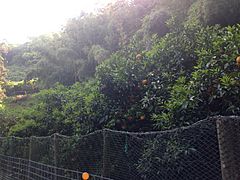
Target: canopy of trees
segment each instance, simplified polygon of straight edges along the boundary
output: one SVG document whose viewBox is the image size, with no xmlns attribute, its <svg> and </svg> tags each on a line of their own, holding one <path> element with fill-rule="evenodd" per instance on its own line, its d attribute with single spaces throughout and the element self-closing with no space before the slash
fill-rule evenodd
<svg viewBox="0 0 240 180">
<path fill-rule="evenodd" d="M 119 0 L 115 4 L 111 4 L 95 14 L 82 14 L 76 18 L 69 20 L 62 32 L 33 38 L 30 42 L 12 48 L 8 54 L 4 55 L 9 73 L 7 80 L 24 80 L 22 85 L 5 86 L 9 97 L 19 90 L 33 95 L 19 101 L 14 97 L 10 97 L 5 100 L 5 109 L 1 111 L 0 121 L 11 119 L 13 123 L 7 127 L 3 133 L 22 136 L 39 135 L 48 135 L 57 132 L 68 135 L 85 134 L 98 129 L 107 128 L 132 131 L 148 131 L 168 129 L 188 125 L 212 115 L 240 115 L 240 102 L 239 98 L 240 82 L 239 64 L 236 60 L 240 53 L 240 25 L 239 12 L 240 4 L 235 0 L 224 1 L 216 0 L 170 0 L 135 0 L 131 1 Z M 26 83 L 34 77 L 38 82 Z"/>
</svg>

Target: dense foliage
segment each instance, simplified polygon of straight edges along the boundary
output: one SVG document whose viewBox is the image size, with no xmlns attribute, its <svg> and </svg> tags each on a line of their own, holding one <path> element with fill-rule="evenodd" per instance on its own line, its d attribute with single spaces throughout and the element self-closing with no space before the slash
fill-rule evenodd
<svg viewBox="0 0 240 180">
<path fill-rule="evenodd" d="M 56 132 L 68 135 L 79 134 L 85 134 L 103 128 L 132 131 L 147 131 L 168 129 L 188 125 L 206 117 L 214 115 L 240 115 L 239 84 L 240 75 L 239 70 L 240 58 L 236 58 L 240 55 L 240 43 L 239 6 L 236 0 L 230 0 L 225 7 L 226 1 L 185 0 L 180 2 L 176 0 L 167 1 L 141 0 L 126 1 L 122 0 L 106 7 L 96 14 L 82 14 L 77 18 L 71 19 L 60 33 L 36 37 L 29 42 L 13 48 L 5 57 L 7 61 L 6 65 L 10 69 L 8 80 L 24 80 L 19 83 L 5 84 L 6 93 L 9 97 L 4 101 L 5 109 L 1 110 L 0 122 L 4 122 L 1 128 L 3 133 L 21 136 L 39 135 L 49 135 Z M 38 79 L 30 81 L 33 77 Z"/>
</svg>

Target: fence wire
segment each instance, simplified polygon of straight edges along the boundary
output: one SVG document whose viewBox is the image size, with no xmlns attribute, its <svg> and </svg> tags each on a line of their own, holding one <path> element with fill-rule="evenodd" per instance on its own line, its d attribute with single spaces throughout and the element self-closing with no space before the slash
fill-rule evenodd
<svg viewBox="0 0 240 180">
<path fill-rule="evenodd" d="M 209 118 L 187 127 L 161 132 L 137 133 L 123 132 L 108 130 L 101 130 L 85 136 L 75 136 L 69 137 L 57 134 L 47 137 L 15 138 L 17 137 L 0 138 L 0 157 L 1 167 L 0 176 L 5 176 L 5 179 L 13 179 L 18 176 L 22 179 L 26 178 L 43 180 L 48 179 L 58 180 L 65 179 L 79 179 L 81 173 L 77 171 L 93 173 L 92 178 L 99 179 L 104 179 L 103 177 L 116 180 L 214 180 L 221 180 L 221 167 L 216 122 L 216 118 Z"/>
<path fill-rule="evenodd" d="M 0 155 L 0 176 L 1 180 L 80 180 L 82 176 L 82 172 L 70 170 L 44 164 L 29 160 L 2 155 Z M 98 176 L 94 175 L 90 175 L 90 179 L 93 180 L 111 180 L 111 179 Z"/>
</svg>

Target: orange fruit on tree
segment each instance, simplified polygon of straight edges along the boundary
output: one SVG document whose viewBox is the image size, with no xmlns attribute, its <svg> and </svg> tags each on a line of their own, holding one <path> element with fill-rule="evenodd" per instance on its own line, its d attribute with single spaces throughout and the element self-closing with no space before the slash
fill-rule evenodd
<svg viewBox="0 0 240 180">
<path fill-rule="evenodd" d="M 236 59 L 236 62 L 239 67 L 240 65 L 240 57 L 239 55 Z"/>
<path fill-rule="evenodd" d="M 145 116 L 143 114 L 141 117 L 140 115 L 140 120 L 145 120 Z"/>
<path fill-rule="evenodd" d="M 148 80 L 144 79 L 146 80 L 142 80 L 142 85 L 147 85 L 148 84 Z"/>
</svg>

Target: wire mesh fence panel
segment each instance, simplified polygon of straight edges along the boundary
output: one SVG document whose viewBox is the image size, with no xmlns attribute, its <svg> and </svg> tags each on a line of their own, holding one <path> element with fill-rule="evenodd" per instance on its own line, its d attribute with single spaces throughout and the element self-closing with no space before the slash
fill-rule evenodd
<svg viewBox="0 0 240 180">
<path fill-rule="evenodd" d="M 80 172 L 86 172 L 93 174 L 90 178 L 96 178 L 122 180 L 143 180 L 147 179 L 154 180 L 221 180 L 221 165 L 219 151 L 218 136 L 216 124 L 216 118 L 209 118 L 187 127 L 161 132 L 135 133 L 106 130 L 97 131 L 85 136 L 74 136 L 70 137 L 57 134 L 47 137 L 15 138 L 16 137 L 0 138 L 1 170 L 1 177 L 4 173 L 8 177 L 17 175 L 21 179 L 51 179 L 55 180 L 68 179 L 78 179 L 82 176 Z"/>
<path fill-rule="evenodd" d="M 185 180 L 196 179 L 217 180 L 221 179 L 220 163 L 218 145 L 215 123 L 214 121 L 203 121 L 192 126 L 187 128 L 177 129 L 173 131 L 165 132 L 157 135 L 153 138 L 146 140 L 143 153 L 141 157 L 138 162 L 138 169 L 140 174 L 143 179 L 156 179 L 169 180 L 167 179 L 177 180 L 181 179 Z"/>
<path fill-rule="evenodd" d="M 0 152 L 1 154 L 5 154 L 8 155 L 9 154 L 10 146 L 10 141 L 8 140 L 12 137 L 1 137 L 0 140 Z"/>
<path fill-rule="evenodd" d="M 32 137 L 30 138 L 29 153 L 29 159 L 33 161 L 39 162 L 51 165 L 55 165 L 54 158 L 54 139 L 50 136 L 48 137 Z"/>
<path fill-rule="evenodd" d="M 137 163 L 143 152 L 144 142 L 144 140 L 133 135 L 125 133 L 111 131 L 105 130 L 104 135 L 104 148 L 103 161 L 104 165 L 103 170 L 103 175 L 106 177 L 110 177 L 114 179 L 141 179 L 138 172 L 137 171 L 137 167 L 134 165 Z"/>
<path fill-rule="evenodd" d="M 10 156 L 0 155 L 0 176 L 1 180 L 54 180 L 80 180 L 82 176 L 82 172 L 57 167 L 40 163 L 19 158 L 15 158 Z M 90 175 L 90 180 L 111 180 L 111 179 L 91 174 Z"/>
<path fill-rule="evenodd" d="M 9 156 L 0 155 L 0 163 L 1 165 L 0 172 L 2 179 L 26 179 L 26 178 L 28 174 L 28 161 L 23 159 L 13 158 Z"/>
<path fill-rule="evenodd" d="M 71 138 L 59 135 L 58 134 L 56 142 L 57 162 L 58 166 L 61 167 L 88 172 L 93 174 L 100 175 L 102 174 L 102 169 L 103 163 L 102 159 L 103 155 L 102 156 L 103 146 L 103 142 L 102 131 L 97 131 L 97 132 L 90 134 L 86 136 L 79 137 L 75 136 Z"/>
<path fill-rule="evenodd" d="M 0 136 L 0 154 L 3 154 L 11 156 L 26 158 L 28 158 L 29 152 L 29 138 L 25 138 L 11 137 L 1 138 Z"/>
<path fill-rule="evenodd" d="M 10 146 L 9 149 L 9 153 L 8 153 L 10 156 L 22 158 L 28 159 L 29 155 L 30 139 L 31 138 L 24 138 L 12 137 L 10 138 L 9 139 Z"/>
<path fill-rule="evenodd" d="M 217 135 L 215 121 L 207 121 L 203 121 L 187 128 L 182 128 L 171 131 L 151 133 L 128 133 L 107 131 L 107 141 L 106 150 L 107 158 L 106 163 L 108 163 L 106 177 L 110 177 L 114 179 L 142 179 L 181 180 L 204 180 L 221 180 L 221 171 Z"/>
</svg>

